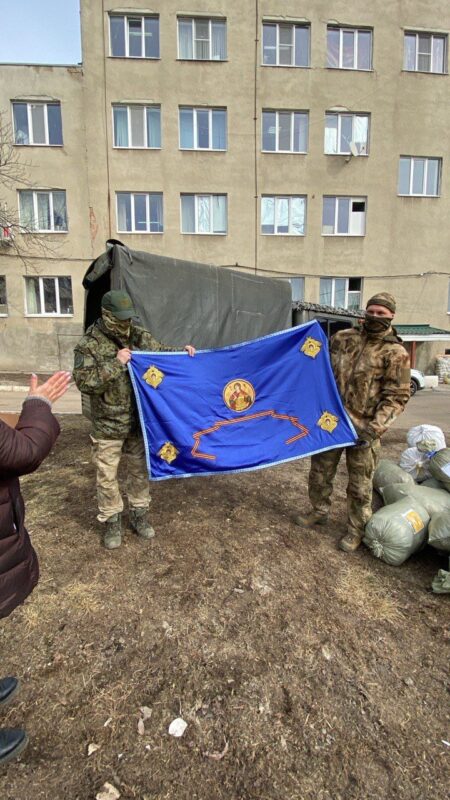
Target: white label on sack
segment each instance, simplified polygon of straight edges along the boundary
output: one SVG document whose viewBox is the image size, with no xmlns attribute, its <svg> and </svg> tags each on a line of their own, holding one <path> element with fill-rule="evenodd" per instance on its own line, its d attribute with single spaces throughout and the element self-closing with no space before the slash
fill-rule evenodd
<svg viewBox="0 0 450 800">
<path fill-rule="evenodd" d="M 424 529 L 424 525 L 422 520 L 420 516 L 417 512 L 412 509 L 410 509 L 402 515 L 412 527 L 414 533 L 420 533 Z"/>
<path fill-rule="evenodd" d="M 450 463 L 447 464 L 441 467 L 441 471 L 446 475 L 449 477 L 450 477 Z"/>
</svg>

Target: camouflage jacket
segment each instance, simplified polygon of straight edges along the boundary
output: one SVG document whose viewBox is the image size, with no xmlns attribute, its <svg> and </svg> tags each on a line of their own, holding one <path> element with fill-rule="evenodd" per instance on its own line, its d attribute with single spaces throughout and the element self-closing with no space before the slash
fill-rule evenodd
<svg viewBox="0 0 450 800">
<path fill-rule="evenodd" d="M 100 319 L 86 330 L 86 334 L 75 347 L 74 367 L 73 374 L 75 382 L 80 391 L 91 396 L 91 409 L 94 437 L 101 439 L 123 439 L 130 433 L 137 433 L 139 429 L 137 410 L 133 391 L 127 367 L 117 359 L 117 351 L 123 347 L 128 347 L 132 350 L 147 350 L 152 351 L 175 350 L 158 342 L 149 332 L 132 323 L 130 335 L 125 342 L 117 339 L 105 329 Z"/>
<path fill-rule="evenodd" d="M 410 367 L 409 356 L 392 326 L 388 331 L 379 335 L 367 335 L 363 329 L 353 328 L 340 331 L 331 338 L 330 349 L 332 367 L 343 403 L 359 434 L 370 440 L 380 437 L 404 409 L 410 395 Z"/>
</svg>

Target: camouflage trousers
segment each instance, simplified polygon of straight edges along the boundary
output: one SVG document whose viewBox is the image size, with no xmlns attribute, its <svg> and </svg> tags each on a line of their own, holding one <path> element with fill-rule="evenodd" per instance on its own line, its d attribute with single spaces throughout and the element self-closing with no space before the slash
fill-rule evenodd
<svg viewBox="0 0 450 800">
<path fill-rule="evenodd" d="M 146 464 L 144 443 L 142 437 L 130 436 L 124 439 L 96 439 L 91 436 L 92 446 L 92 459 L 96 469 L 97 498 L 99 511 L 97 518 L 100 522 L 104 522 L 110 517 L 123 511 L 123 502 L 119 488 L 118 477 L 118 470 L 121 457 L 125 455 L 126 463 L 126 493 L 129 506 L 133 508 L 148 508 L 150 502 L 149 481 Z"/>
<path fill-rule="evenodd" d="M 347 495 L 347 528 L 349 532 L 361 534 L 372 514 L 373 476 L 378 459 L 381 444 L 378 438 L 367 448 L 352 447 L 335 449 L 312 456 L 309 478 L 309 498 L 314 510 L 319 514 L 328 515 L 331 505 L 331 497 L 333 489 L 333 482 L 342 453 L 345 449 L 348 476 Z"/>
</svg>

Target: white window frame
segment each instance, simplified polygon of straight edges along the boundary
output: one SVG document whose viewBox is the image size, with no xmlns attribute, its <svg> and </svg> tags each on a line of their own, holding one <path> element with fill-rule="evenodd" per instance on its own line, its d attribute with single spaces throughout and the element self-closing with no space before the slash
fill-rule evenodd
<svg viewBox="0 0 450 800">
<path fill-rule="evenodd" d="M 410 181 L 409 185 L 410 191 L 406 194 L 400 193 L 398 190 L 398 196 L 405 197 L 425 197 L 436 198 L 441 196 L 442 158 L 438 157 L 412 156 L 401 155 L 399 159 L 409 159 L 411 163 L 410 166 Z M 414 164 L 416 160 L 422 160 L 425 162 L 424 169 L 423 186 L 426 190 L 428 174 L 428 165 L 430 160 L 438 162 L 438 192 L 435 194 L 427 194 L 426 192 L 416 193 L 412 191 L 414 176 Z"/>
<path fill-rule="evenodd" d="M 326 27 L 328 36 L 328 30 L 339 30 L 340 37 L 339 40 L 339 64 L 337 67 L 329 66 L 326 68 L 333 69 L 341 69 L 349 71 L 373 71 L 373 28 L 343 27 L 334 25 L 330 25 Z M 372 34 L 371 35 L 370 67 L 368 68 L 358 67 L 358 46 L 359 34 L 360 32 Z M 343 54 L 344 50 L 343 45 L 343 37 L 344 33 L 354 33 L 354 43 L 353 62 L 355 66 L 351 67 L 343 66 Z M 328 48 L 327 50 L 327 60 L 328 58 Z"/>
<path fill-rule="evenodd" d="M 301 114 L 306 118 L 307 124 L 307 145 L 308 147 L 309 133 L 309 112 L 302 110 L 289 110 L 264 108 L 262 111 L 261 122 L 261 141 L 263 145 L 263 121 L 264 113 L 275 113 L 276 115 L 275 150 L 266 150 L 262 147 L 261 152 L 266 153 L 303 154 L 307 154 L 308 150 L 293 150 L 294 140 L 294 124 L 295 114 Z M 290 122 L 290 150 L 285 150 L 279 149 L 279 131 L 280 133 L 279 116 L 280 113 L 290 113 L 291 117 Z"/>
<path fill-rule="evenodd" d="M 25 316 L 38 318 L 45 317 L 60 317 L 69 318 L 74 316 L 74 312 L 70 313 L 61 313 L 59 285 L 59 278 L 71 278 L 71 275 L 51 276 L 33 276 L 29 275 L 25 277 Z M 44 295 L 44 280 L 54 279 L 56 289 L 55 289 L 57 312 L 29 313 L 27 305 L 27 289 L 26 287 L 27 279 L 39 280 L 39 292 L 41 308 L 45 308 Z M 71 282 L 72 304 L 73 306 L 73 292 L 72 279 Z"/>
<path fill-rule="evenodd" d="M 311 62 L 311 25 L 308 23 L 300 23 L 278 22 L 268 19 L 262 21 L 262 27 L 261 44 L 262 48 L 261 57 L 261 66 L 266 67 L 282 67 L 302 69 L 306 69 L 310 68 Z M 308 30 L 308 56 L 306 65 L 297 65 L 295 62 L 295 28 L 304 28 Z M 276 43 L 275 47 L 276 59 L 276 64 L 269 64 L 264 62 L 264 25 L 276 25 Z M 292 63 L 288 64 L 280 63 L 280 26 L 291 28 L 291 43 Z"/>
<path fill-rule="evenodd" d="M 116 194 L 116 210 L 117 232 L 120 233 L 150 235 L 162 235 L 164 232 L 164 217 L 163 194 L 162 192 L 139 192 L 117 191 Z M 150 225 L 150 196 L 156 196 L 161 197 L 162 207 L 162 231 L 140 230 L 136 229 L 135 208 L 135 196 L 145 196 L 146 200 L 146 221 L 149 227 Z M 119 226 L 118 198 L 119 194 L 130 194 L 132 230 L 120 229 Z"/>
<path fill-rule="evenodd" d="M 404 35 L 404 53 L 403 70 L 410 72 L 418 72 L 426 74 L 448 74 L 448 35 L 444 33 L 436 33 L 425 31 L 405 30 Z M 443 70 L 436 73 L 433 69 L 427 70 L 419 69 L 418 65 L 419 61 L 419 55 L 427 55 L 429 54 L 419 53 L 419 36 L 430 36 L 431 40 L 430 67 L 433 65 L 433 52 L 435 39 L 444 39 L 443 58 Z M 415 36 L 416 40 L 415 55 L 415 66 L 413 70 L 407 68 L 405 63 L 406 37 L 409 36 Z"/>
<path fill-rule="evenodd" d="M 261 196 L 261 222 L 260 226 L 261 230 L 261 235 L 266 236 L 285 236 L 303 237 L 306 235 L 307 217 L 307 195 L 271 195 L 265 194 Z M 263 232 L 262 228 L 263 224 L 262 219 L 262 204 L 264 199 L 273 199 L 274 203 L 274 228 L 276 228 L 277 212 L 279 201 L 284 200 L 288 200 L 288 221 L 289 231 L 279 233 L 275 229 L 273 233 L 269 233 Z M 303 199 L 304 203 L 304 229 L 303 233 L 297 233 L 291 229 L 291 223 L 292 219 L 291 200 Z"/>
<path fill-rule="evenodd" d="M 109 12 L 109 56 L 113 58 L 125 58 L 149 60 L 160 60 L 160 19 L 159 14 L 124 14 Z M 125 27 L 125 56 L 114 56 L 112 52 L 112 47 L 111 26 L 110 21 L 112 17 L 117 18 L 123 18 Z M 158 20 L 158 44 L 159 56 L 145 56 L 145 36 L 143 23 L 146 18 Z M 141 56 L 130 56 L 129 51 L 129 20 L 141 20 Z"/>
<path fill-rule="evenodd" d="M 161 140 L 161 104 L 136 104 L 114 103 L 112 105 L 112 121 L 113 145 L 113 149 L 126 150 L 160 150 L 162 146 L 161 143 L 159 147 L 150 146 L 148 142 L 147 109 L 158 109 L 160 113 L 160 142 Z M 130 144 L 126 146 L 115 144 L 114 127 L 114 109 L 121 108 L 127 110 L 128 141 L 131 142 L 131 118 L 130 109 L 141 109 L 143 116 L 143 127 L 145 135 L 146 144 L 139 146 Z"/>
<path fill-rule="evenodd" d="M 14 100 L 11 102 L 12 124 L 14 135 L 14 145 L 18 147 L 27 147 L 31 146 L 40 147 L 63 147 L 64 141 L 62 130 L 62 113 L 61 116 L 61 132 L 63 140 L 61 144 L 51 144 L 49 141 L 48 114 L 48 106 L 59 106 L 61 113 L 61 104 L 59 101 L 51 102 L 35 102 L 27 100 Z M 27 105 L 27 117 L 29 137 L 30 140 L 28 145 L 16 142 L 16 133 L 14 111 L 14 105 Z M 34 134 L 31 109 L 32 106 L 41 106 L 45 107 L 44 119 L 45 141 L 42 143 L 34 142 Z"/>
<path fill-rule="evenodd" d="M 322 236 L 357 237 L 365 236 L 366 232 L 367 210 L 367 197 L 362 196 L 324 195 L 322 203 L 324 203 L 325 198 L 332 198 L 335 200 L 334 233 L 325 233 L 323 230 L 323 205 L 322 208 Z M 363 233 L 351 233 L 351 213 L 363 213 L 361 212 L 352 212 L 351 205 L 354 202 L 365 202 Z M 350 206 L 348 224 L 348 231 L 343 233 L 337 232 L 338 224 L 339 202 L 340 199 L 349 201 Z"/>
<path fill-rule="evenodd" d="M 212 115 L 213 111 L 221 111 L 225 112 L 225 131 L 226 143 L 228 146 L 228 116 L 226 107 L 219 107 L 184 106 L 179 106 L 179 149 L 189 151 L 200 151 L 205 152 L 209 151 L 218 152 L 226 152 L 228 148 L 215 148 L 212 146 L 213 136 Z M 181 146 L 181 110 L 188 110 L 193 112 L 193 134 L 194 146 L 191 148 Z M 197 116 L 198 112 L 204 112 L 208 112 L 209 142 L 208 147 L 198 147 L 198 129 Z"/>
<path fill-rule="evenodd" d="M 224 236 L 228 235 L 228 195 L 220 193 L 195 193 L 183 192 L 180 196 L 180 228 L 183 235 L 217 236 Z M 199 231 L 198 228 L 199 217 L 198 208 L 200 198 L 209 198 L 210 203 L 211 205 L 213 197 L 225 197 L 226 223 L 226 229 L 224 232 L 206 231 Z M 195 204 L 195 231 L 183 231 L 182 227 L 183 223 L 182 208 L 182 196 L 193 196 Z M 210 219 L 213 223 L 213 213 L 210 206 Z"/>
<path fill-rule="evenodd" d="M 37 196 L 41 194 L 45 194 L 49 195 L 49 204 L 51 223 L 54 227 L 54 216 L 53 193 L 56 192 L 64 192 L 65 198 L 65 210 L 67 225 L 66 229 L 62 230 L 58 230 L 53 227 L 46 229 L 41 229 L 37 227 L 30 228 L 30 233 L 49 234 L 56 235 L 67 234 L 69 230 L 69 226 L 67 206 L 67 197 L 66 190 L 60 189 L 47 190 L 35 189 L 36 190 L 27 189 L 18 191 L 19 217 L 19 223 L 21 227 L 24 227 L 20 215 L 20 195 L 21 191 L 26 192 L 32 192 L 33 200 L 33 222 L 37 224 L 39 218 L 38 213 Z M 25 230 L 20 232 L 25 233 L 29 232 Z"/>
<path fill-rule="evenodd" d="M 6 311 L 0 311 L 0 317 L 7 317 L 9 316 L 8 305 L 8 295 L 7 290 L 6 275 L 0 275 L 0 279 L 2 278 L 4 279 L 5 287 L 5 300 L 6 300 L 5 304 L 1 304 L 0 303 L 0 307 L 1 309 L 1 305 L 5 305 L 6 307 Z"/>
<path fill-rule="evenodd" d="M 371 121 L 369 113 L 355 113 L 327 111 L 325 117 L 324 153 L 326 155 L 341 155 L 348 156 L 351 151 L 340 151 L 342 122 L 342 118 L 352 118 L 352 137 L 351 141 L 355 141 L 354 129 L 355 127 L 355 119 L 358 117 L 363 117 L 367 119 L 367 133 L 366 150 L 359 152 L 358 156 L 368 157 L 369 153 L 370 137 L 370 123 Z M 336 152 L 330 152 L 325 149 L 326 133 L 326 121 L 329 116 L 336 116 L 338 121 L 337 128 L 337 146 L 338 148 Z"/>
<path fill-rule="evenodd" d="M 221 17 L 209 17 L 184 15 L 180 14 L 177 18 L 177 56 L 178 60 L 208 62 L 206 61 L 223 62 L 228 60 L 228 53 L 227 22 L 225 18 Z M 208 41 L 209 57 L 204 59 L 196 56 L 196 43 L 197 39 L 195 35 L 195 22 L 198 20 L 208 22 L 209 26 L 208 33 Z M 225 45 L 226 55 L 224 59 L 216 58 L 212 57 L 212 22 L 219 22 L 224 25 L 225 33 Z M 186 22 L 190 20 L 192 28 L 192 60 L 180 54 L 180 46 L 179 25 L 180 21 Z"/>
<path fill-rule="evenodd" d="M 349 311 L 349 296 L 351 295 L 360 294 L 360 300 L 362 300 L 363 290 L 363 278 L 351 278 L 347 277 L 345 278 L 340 276 L 336 277 L 328 276 L 321 276 L 320 280 L 331 280 L 332 283 L 331 300 L 330 306 L 334 308 L 339 307 L 335 305 L 336 285 L 336 280 L 345 280 L 345 293 L 344 306 L 341 307 Z M 353 291 L 349 291 L 349 281 L 356 279 L 360 281 L 360 288 L 358 292 Z M 319 282 L 319 293 L 320 291 L 320 281 Z M 319 296 L 319 304 L 320 302 L 320 294 Z"/>
</svg>

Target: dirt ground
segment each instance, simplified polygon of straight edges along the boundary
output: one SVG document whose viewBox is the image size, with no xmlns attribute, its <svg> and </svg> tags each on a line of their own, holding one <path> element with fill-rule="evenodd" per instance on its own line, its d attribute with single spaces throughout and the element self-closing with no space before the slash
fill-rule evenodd
<svg viewBox="0 0 450 800">
<path fill-rule="evenodd" d="M 62 434 L 53 453 L 35 474 L 23 480 L 28 526 L 41 559 L 41 582 L 29 601 L 0 625 L 1 675 L 16 674 L 23 680 L 19 698 L 1 714 L 0 725 L 25 725 L 31 741 L 23 756 L 0 771 L 1 800 L 93 800 L 105 782 L 113 784 L 125 799 L 147 800 L 443 800 L 447 797 L 450 729 L 448 715 L 448 624 L 450 598 L 430 593 L 431 578 L 446 561 L 429 547 L 397 569 L 374 559 L 364 547 L 351 557 L 335 548 L 345 520 L 345 470 L 340 468 L 330 526 L 311 532 L 292 525 L 291 514 L 306 507 L 308 459 L 286 466 L 240 475 L 161 482 L 153 486 L 153 520 L 158 536 L 150 543 L 141 542 L 127 530 L 123 548 L 109 553 L 100 546 L 100 527 L 95 518 L 94 475 L 89 456 L 88 423 L 80 417 L 64 417 Z M 384 438 L 384 456 L 395 457 L 404 447 L 405 431 L 395 430 Z M 168 735 L 169 723 L 179 715 L 189 724 L 182 739 Z M 143 706 L 151 715 L 137 728 Z M 89 756 L 89 744 L 99 747 Z"/>
</svg>

